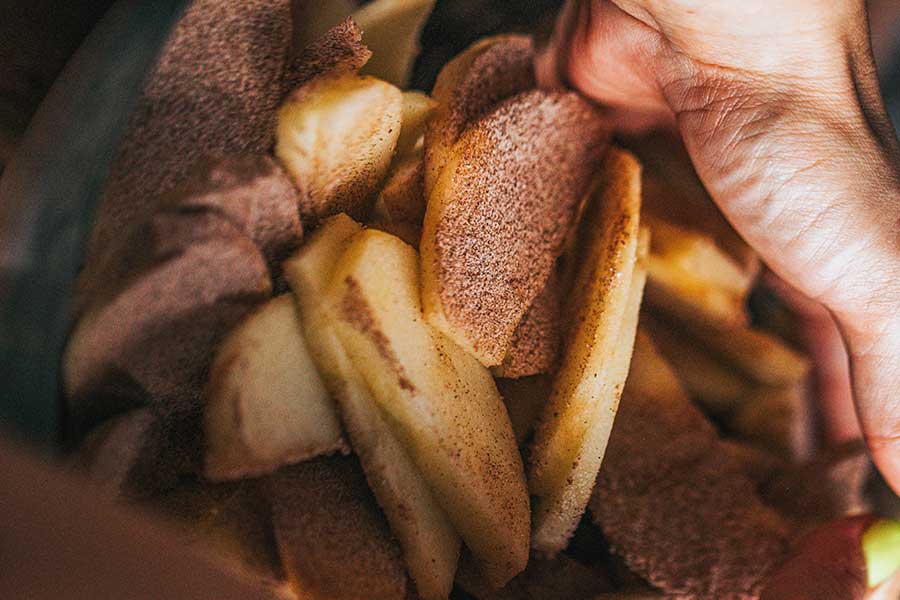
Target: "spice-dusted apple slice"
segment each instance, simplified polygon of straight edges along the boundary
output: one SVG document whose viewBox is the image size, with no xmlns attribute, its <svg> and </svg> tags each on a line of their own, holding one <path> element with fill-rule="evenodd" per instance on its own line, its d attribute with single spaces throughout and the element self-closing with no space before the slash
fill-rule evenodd
<svg viewBox="0 0 900 600">
<path fill-rule="evenodd" d="M 289 581 L 298 597 L 313 600 L 404 600 L 407 596 L 407 578 L 400 549 L 392 537 L 386 521 L 377 506 L 355 457 L 321 457 L 285 468 L 265 479 L 264 488 L 271 505 L 273 527 L 280 557 Z"/>
<path fill-rule="evenodd" d="M 362 232 L 362 226 L 343 214 L 330 218 L 308 238 L 308 242 L 284 266 L 285 274 L 298 299 L 304 332 L 312 355 L 333 398 L 338 402 L 345 429 L 374 493 L 403 549 L 404 557 L 420 598 L 427 600 L 446 598 L 452 587 L 460 546 L 458 535 L 403 445 L 390 427 L 351 358 L 347 355 L 334 330 L 334 317 L 325 299 L 325 289 L 338 260 L 355 234 Z"/>
<path fill-rule="evenodd" d="M 431 95 L 437 103 L 437 109 L 426 130 L 426 190 L 430 192 L 437 180 L 440 170 L 447 161 L 450 148 L 456 143 L 467 127 L 486 114 L 502 100 L 534 87 L 535 83 L 533 66 L 534 50 L 532 41 L 529 37 L 518 35 L 505 35 L 479 40 L 445 65 L 439 74 Z"/>
<path fill-rule="evenodd" d="M 552 272 L 550 278 L 518 324 L 511 339 L 510 348 L 500 365 L 491 369 L 495 377 L 514 378 L 550 373 L 555 367 L 561 342 L 561 328 L 559 286 L 557 275 Z"/>
<path fill-rule="evenodd" d="M 529 440 L 539 417 L 550 395 L 552 383 L 552 378 L 548 375 L 537 375 L 513 379 L 501 378 L 496 379 L 496 384 L 506 406 L 517 442 L 522 445 Z"/>
<path fill-rule="evenodd" d="M 422 297 L 427 320 L 486 366 L 499 365 L 508 352 L 515 329 L 544 286 L 572 228 L 580 199 L 591 183 L 605 151 L 608 133 L 595 108 L 575 94 L 532 90 L 507 100 L 468 129 L 448 153 L 448 160 L 428 197 L 421 247 Z"/>
<path fill-rule="evenodd" d="M 181 481 L 175 488 L 142 500 L 148 509 L 173 522 L 184 544 L 216 550 L 217 556 L 226 559 L 230 566 L 245 576 L 262 578 L 272 587 L 281 591 L 287 587 L 272 530 L 268 504 L 262 493 L 256 480 L 220 483 L 210 483 L 198 480 Z"/>
<path fill-rule="evenodd" d="M 781 387 L 797 384 L 808 372 L 809 360 L 770 333 L 749 327 L 745 324 L 736 324 L 718 319 L 691 303 L 674 301 L 675 295 L 668 298 L 673 301 L 651 305 L 648 298 L 648 307 L 652 313 L 678 326 L 690 338 L 703 346 L 751 380 L 768 386 Z"/>
<path fill-rule="evenodd" d="M 501 586 L 524 567 L 528 557 L 529 511 L 522 464 L 507 414 L 489 371 L 424 322 L 419 296 L 418 258 L 414 249 L 394 236 L 371 230 L 358 234 L 338 264 L 328 294 L 336 319 L 336 329 L 344 346 L 378 403 L 474 556 L 482 573 L 492 585 Z"/>
<path fill-rule="evenodd" d="M 379 223 L 408 223 L 420 227 L 425 213 L 424 178 L 424 167 L 421 151 L 411 155 L 394 163 L 386 180 L 375 201 L 373 208 L 373 219 Z"/>
<path fill-rule="evenodd" d="M 687 305 L 696 311 L 709 314 L 711 318 L 738 325 L 747 323 L 745 303 L 753 278 L 734 261 L 715 245 L 711 237 L 654 218 L 649 225 L 654 233 L 648 268 L 647 301 L 649 305 Z"/>
<path fill-rule="evenodd" d="M 362 72 L 382 79 L 400 87 L 406 87 L 415 58 L 419 52 L 419 36 L 435 4 L 435 0 L 375 0 L 353 13 L 353 18 L 363 32 L 363 42 L 373 51 L 373 57 L 366 65 Z"/>
<path fill-rule="evenodd" d="M 591 515 L 616 553 L 623 557 L 627 568 L 666 593 L 665 597 L 719 598 L 756 598 L 770 569 L 782 560 L 788 548 L 788 527 L 776 512 L 762 503 L 742 463 L 723 445 L 712 425 L 692 403 L 671 368 L 656 351 L 646 332 L 640 331 L 636 340 L 631 370 L 604 462 L 589 504 Z"/>
<path fill-rule="evenodd" d="M 576 276 L 572 308 L 574 315 L 561 366 L 536 431 L 530 458 L 529 487 L 534 499 L 533 547 L 538 551 L 552 555 L 564 548 L 586 507 L 606 446 L 629 365 L 646 274 L 645 257 L 639 258 L 649 241 L 639 228 L 640 194 L 640 166 L 630 153 L 613 149 L 604 162 L 600 195 L 587 208 L 582 220 L 585 236 L 580 266 Z"/>
<path fill-rule="evenodd" d="M 230 333 L 220 348 L 211 368 L 204 418 L 205 476 L 211 480 L 234 479 L 268 473 L 282 466 L 345 448 L 334 402 L 329 396 L 306 347 L 295 302 L 291 293 L 273 299 L 258 309 Z"/>
<path fill-rule="evenodd" d="M 301 192 L 300 210 L 305 220 L 315 221 L 342 211 L 361 218 L 367 211 L 370 197 L 388 171 L 400 131 L 402 93 L 396 87 L 372 77 L 361 77 L 352 71 L 339 71 L 320 75 L 303 84 L 291 94 L 278 112 L 275 152 Z"/>
<path fill-rule="evenodd" d="M 642 322 L 651 333 L 654 343 L 659 351 L 672 366 L 686 389 L 708 414 L 718 417 L 727 415 L 735 410 L 757 385 L 723 360 L 721 356 L 711 351 L 690 337 L 674 323 L 654 316 L 645 311 L 641 318 Z"/>
</svg>

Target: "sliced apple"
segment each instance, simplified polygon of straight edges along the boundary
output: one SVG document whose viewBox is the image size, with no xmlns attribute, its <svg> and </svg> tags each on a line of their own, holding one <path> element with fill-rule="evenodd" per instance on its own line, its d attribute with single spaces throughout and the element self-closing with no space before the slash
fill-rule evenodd
<svg viewBox="0 0 900 600">
<path fill-rule="evenodd" d="M 420 598 L 430 600 L 446 598 L 452 587 L 460 546 L 460 538 L 401 442 L 396 437 L 350 357 L 346 354 L 334 329 L 334 317 L 329 304 L 325 302 L 326 288 L 336 264 L 355 234 L 362 231 L 363 227 L 342 213 L 324 222 L 295 256 L 285 263 L 285 275 L 297 296 L 303 319 L 303 327 L 313 358 L 321 372 L 327 387 L 340 406 L 342 419 L 352 445 L 359 458 L 374 493 L 403 549 L 404 557 Z"/>
<path fill-rule="evenodd" d="M 330 0 L 326 2 L 295 2 L 291 4 L 293 13 L 292 26 L 292 43 L 295 49 L 302 49 L 313 43 L 347 17 L 353 14 L 356 9 L 356 0 Z"/>
<path fill-rule="evenodd" d="M 572 309 L 575 315 L 560 369 L 553 386 L 553 391 L 536 430 L 531 456 L 529 487 L 534 499 L 533 547 L 540 552 L 551 556 L 564 548 L 584 511 L 602 460 L 628 370 L 646 274 L 645 257 L 638 262 L 639 250 L 646 253 L 647 235 L 641 235 L 639 225 L 640 197 L 640 166 L 631 154 L 620 150 L 611 150 L 603 165 L 601 193 L 586 210 L 582 224 L 586 233 L 581 265 L 576 276 Z"/>
<path fill-rule="evenodd" d="M 510 343 L 510 348 L 500 365 L 491 369 L 495 377 L 516 378 L 550 373 L 556 365 L 561 339 L 561 330 L 560 301 L 557 276 L 551 271 L 551 276 L 516 328 Z"/>
<path fill-rule="evenodd" d="M 302 217 L 312 222 L 340 212 L 361 216 L 367 212 L 372 194 L 387 173 L 400 132 L 402 93 L 396 87 L 372 77 L 361 77 L 351 71 L 340 71 L 315 77 L 293 92 L 278 112 L 275 153 L 300 190 Z"/>
<path fill-rule="evenodd" d="M 520 446 L 529 440 L 538 419 L 550 395 L 552 383 L 551 377 L 547 375 L 537 375 L 513 379 L 500 378 L 496 379 L 497 386 L 508 412 L 517 442 Z"/>
<path fill-rule="evenodd" d="M 533 90 L 506 100 L 492 112 L 471 126 L 450 150 L 440 178 L 429 193 L 421 245 L 422 295 L 427 320 L 486 366 L 500 365 L 510 348 L 515 329 L 547 281 L 573 225 L 579 201 L 592 182 L 606 148 L 608 133 L 595 108 L 576 94 Z"/>
<path fill-rule="evenodd" d="M 435 0 L 375 0 L 354 13 L 353 17 L 363 32 L 363 41 L 373 52 L 372 58 L 363 69 L 363 73 L 374 76 L 401 87 L 407 86 L 413 63 L 420 50 L 419 43 L 420 34 L 435 4 Z"/>
<path fill-rule="evenodd" d="M 404 600 L 407 596 L 407 579 L 400 550 L 393 538 L 384 517 L 376 504 L 356 459 L 349 457 L 321 457 L 285 468 L 264 480 L 265 492 L 271 505 L 272 521 L 279 554 L 291 586 L 299 598 L 315 600 Z"/>
<path fill-rule="evenodd" d="M 226 558 L 232 567 L 245 576 L 262 578 L 273 587 L 281 587 L 285 582 L 270 522 L 268 504 L 255 480 L 221 483 L 210 483 L 194 480 L 180 482 L 176 488 L 143 500 L 149 509 L 172 521 L 186 545 L 205 546 L 216 551 L 218 557 Z"/>
<path fill-rule="evenodd" d="M 674 323 L 692 339 L 703 346 L 751 380 L 767 386 L 778 387 L 789 386 L 803 380 L 809 369 L 809 360 L 769 333 L 743 325 L 717 319 L 705 311 L 696 311 L 696 305 L 688 303 L 649 304 L 649 294 L 648 290 L 648 305 L 654 315 L 658 315 L 668 321 Z"/>
<path fill-rule="evenodd" d="M 532 41 L 529 37 L 518 35 L 506 35 L 484 39 L 476 42 L 444 66 L 436 80 L 432 96 L 438 104 L 436 112 L 426 131 L 426 190 L 429 194 L 437 180 L 440 171 L 448 160 L 450 149 L 458 140 L 468 126 L 486 114 L 499 102 L 516 94 L 534 87 L 535 83 L 533 66 L 534 50 Z"/>
<path fill-rule="evenodd" d="M 377 197 L 373 207 L 373 219 L 380 223 L 408 223 L 420 227 L 425 213 L 424 178 L 424 166 L 421 151 L 395 162 L 384 184 Z"/>
<path fill-rule="evenodd" d="M 398 158 L 404 158 L 423 147 L 423 138 L 427 124 L 434 113 L 437 106 L 436 101 L 426 94 L 418 91 L 405 91 L 403 95 L 401 111 L 401 130 L 397 145 L 396 154 Z"/>
<path fill-rule="evenodd" d="M 811 408 L 808 403 L 804 386 L 796 384 L 780 388 L 760 387 L 744 397 L 735 410 L 726 420 L 727 427 L 738 437 L 774 451 L 781 456 L 796 462 L 808 459 L 813 450 L 814 438 Z"/>
<path fill-rule="evenodd" d="M 650 333 L 659 351 L 673 367 L 687 390 L 709 415 L 722 416 L 731 413 L 753 389 L 755 384 L 726 362 L 687 335 L 673 324 L 645 313 L 640 319 Z"/>
<path fill-rule="evenodd" d="M 489 372 L 463 351 L 424 322 L 419 297 L 418 259 L 415 250 L 394 236 L 370 229 L 357 235 L 337 266 L 328 295 L 336 320 L 336 328 L 345 349 L 370 388 L 374 398 L 477 561 L 486 579 L 499 587 L 524 568 L 528 555 L 529 509 L 521 461 L 507 414 Z"/>
<path fill-rule="evenodd" d="M 286 294 L 271 300 L 255 311 L 230 333 L 219 349 L 211 368 L 204 416 L 205 476 L 212 480 L 235 479 L 269 473 L 282 466 L 345 448 L 335 404 L 328 394 L 307 349 L 293 296 Z"/>
</svg>

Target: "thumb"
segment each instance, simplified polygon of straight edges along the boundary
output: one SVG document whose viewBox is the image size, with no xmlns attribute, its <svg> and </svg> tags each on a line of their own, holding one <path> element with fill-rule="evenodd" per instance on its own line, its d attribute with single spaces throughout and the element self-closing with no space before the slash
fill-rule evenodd
<svg viewBox="0 0 900 600">
<path fill-rule="evenodd" d="M 900 578 L 897 574 L 900 567 L 900 521 L 881 519 L 870 516 L 849 517 L 823 526 L 806 535 L 795 548 L 790 558 L 770 579 L 761 596 L 761 600 L 870 600 L 897 598 L 900 590 Z"/>
</svg>

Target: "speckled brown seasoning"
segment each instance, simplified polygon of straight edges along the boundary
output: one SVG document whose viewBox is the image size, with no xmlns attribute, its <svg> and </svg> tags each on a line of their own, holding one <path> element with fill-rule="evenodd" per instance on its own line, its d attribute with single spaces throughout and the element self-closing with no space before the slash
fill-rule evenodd
<svg viewBox="0 0 900 600">
<path fill-rule="evenodd" d="M 317 599 L 340 598 L 347 600 L 402 600 L 407 594 L 407 578 L 401 552 L 372 496 L 356 457 L 322 457 L 283 469 L 265 480 L 265 491 L 272 505 L 272 518 L 280 555 L 289 579 L 300 597 Z"/>
<path fill-rule="evenodd" d="M 273 146 L 275 111 L 281 99 L 290 45 L 291 21 L 289 0 L 247 0 L 243 1 L 193 0 L 175 28 L 144 88 L 112 167 L 105 192 L 99 206 L 87 256 L 87 265 L 141 215 L 152 211 L 154 200 L 179 183 L 203 156 L 230 154 L 263 153 Z"/>
<path fill-rule="evenodd" d="M 453 162 L 447 165 L 429 201 L 423 236 L 423 278 L 427 311 L 440 310 L 455 341 L 472 350 L 484 364 L 498 365 L 506 353 L 516 326 L 543 287 L 572 227 L 578 202 L 590 184 L 606 146 L 608 132 L 594 107 L 575 94 L 532 90 L 509 99 L 469 128 L 452 150 Z"/>
<path fill-rule="evenodd" d="M 622 556 L 630 569 L 672 596 L 709 600 L 756 600 L 767 573 L 784 558 L 788 545 L 789 529 L 779 516 L 761 502 L 739 462 L 723 448 L 714 429 L 685 394 L 670 367 L 659 357 L 645 333 L 639 333 L 633 366 L 589 509 L 614 552 Z"/>
<path fill-rule="evenodd" d="M 212 353 L 226 333 L 271 292 L 271 282 L 266 262 L 255 244 L 218 211 L 193 211 L 175 207 L 163 210 L 128 235 L 121 237 L 115 247 L 117 259 L 99 272 L 106 285 L 95 292 L 95 299 L 75 328 L 64 356 L 64 377 L 71 425 L 77 430 L 107 416 L 144 403 L 154 409 L 154 431 L 165 431 L 168 446 L 184 448 L 178 468 L 192 469 L 199 458 L 201 397 Z"/>
<path fill-rule="evenodd" d="M 510 348 L 501 365 L 492 370 L 496 377 L 517 378 L 533 375 L 550 373 L 556 364 L 561 341 L 560 316 L 560 303 L 557 276 L 551 271 L 551 276 L 540 293 L 529 308 L 516 328 L 511 341 Z"/>
<path fill-rule="evenodd" d="M 364 66 L 371 56 L 371 52 L 362 42 L 362 32 L 353 20 L 348 17 L 332 28 L 323 36 L 305 48 L 297 50 L 289 65 L 283 83 L 285 93 L 289 93 L 318 75 L 339 71 L 348 71 L 355 72 Z"/>
<path fill-rule="evenodd" d="M 468 126 L 485 115 L 501 101 L 535 86 L 533 63 L 534 53 L 533 43 L 530 37 L 518 35 L 508 35 L 482 40 L 474 44 L 444 67 L 435 84 L 432 95 L 438 102 L 437 111 L 426 128 L 426 189 L 430 191 L 436 181 L 438 173 L 447 159 L 446 154 Z"/>
<path fill-rule="evenodd" d="M 300 246 L 303 232 L 298 210 L 298 194 L 288 176 L 274 160 L 264 155 L 244 155 L 203 161 L 194 168 L 183 184 L 169 194 L 163 205 L 181 207 L 187 210 L 220 212 L 234 225 L 255 243 L 265 257 L 274 276 L 280 273 L 281 263 Z"/>
</svg>

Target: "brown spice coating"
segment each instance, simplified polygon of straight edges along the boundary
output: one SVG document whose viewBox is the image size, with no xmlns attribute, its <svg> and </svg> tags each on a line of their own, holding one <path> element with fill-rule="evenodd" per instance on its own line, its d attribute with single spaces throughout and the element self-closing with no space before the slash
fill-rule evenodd
<svg viewBox="0 0 900 600">
<path fill-rule="evenodd" d="M 243 1 L 193 0 L 177 24 L 145 86 L 111 170 L 105 192 L 99 206 L 87 256 L 87 266 L 142 215 L 153 212 L 153 203 L 182 181 L 192 166 L 205 156 L 264 153 L 273 146 L 275 112 L 281 99 L 290 46 L 291 20 L 289 0 L 247 0 Z"/>
<path fill-rule="evenodd" d="M 352 18 L 348 17 L 332 28 L 323 36 L 305 48 L 299 50 L 291 61 L 283 82 L 285 95 L 319 75 L 339 71 L 357 71 L 364 66 L 371 56 L 371 52 L 362 42 L 362 32 Z"/>
<path fill-rule="evenodd" d="M 342 457 L 322 457 L 283 469 L 265 480 L 265 489 L 272 506 L 272 519 L 282 563 L 298 596 L 311 599 L 372 600 L 400 600 L 406 597 L 407 587 L 405 568 L 399 547 L 391 535 L 386 521 L 376 504 L 355 456 Z"/>
<path fill-rule="evenodd" d="M 429 171 L 427 186 L 431 189 L 446 158 L 446 152 L 460 137 L 468 126 L 484 116 L 501 101 L 536 86 L 533 66 L 534 49 L 531 37 L 511 35 L 477 42 L 456 59 L 462 63 L 469 63 L 468 53 L 478 53 L 463 73 L 458 70 L 465 65 L 454 66 L 452 62 L 438 76 L 432 95 L 440 103 L 435 116 L 426 127 L 425 140 L 426 164 Z"/>
<path fill-rule="evenodd" d="M 192 469 L 199 460 L 201 396 L 213 352 L 226 333 L 260 302 L 271 296 L 271 281 L 265 261 L 255 245 L 220 212 L 194 212 L 184 207 L 165 209 L 119 241 L 112 261 L 99 273 L 106 286 L 97 289 L 91 304 L 71 335 L 65 358 L 65 383 L 71 420 L 76 432 L 100 419 L 144 403 L 154 408 L 154 431 L 167 438 L 165 446 L 183 449 L 172 456 L 178 463 L 177 469 Z"/>
<path fill-rule="evenodd" d="M 561 343 L 560 302 L 555 274 L 551 273 L 551 277 L 515 329 L 509 350 L 501 365 L 493 369 L 493 373 L 496 377 L 517 378 L 540 374 L 550 373 L 556 364 Z"/>
<path fill-rule="evenodd" d="M 180 483 L 176 489 L 147 499 L 148 508 L 173 522 L 177 526 L 185 544 L 207 548 L 232 563 L 235 570 L 247 576 L 261 578 L 275 586 L 284 581 L 284 572 L 278 557 L 270 516 L 270 509 L 257 480 L 246 479 L 238 482 L 214 483 L 190 479 Z"/>
<path fill-rule="evenodd" d="M 761 493 L 765 501 L 803 528 L 808 529 L 851 514 L 861 514 L 871 509 L 867 500 L 865 487 L 872 468 L 864 443 L 860 440 L 853 440 L 818 453 L 815 458 L 802 464 L 789 466 L 763 485 Z"/>
<path fill-rule="evenodd" d="M 425 212 L 424 162 L 420 154 L 403 160 L 394 165 L 376 199 L 376 207 L 387 214 L 382 215 L 391 223 L 404 222 L 421 225 Z"/>
<path fill-rule="evenodd" d="M 168 196 L 163 205 L 192 210 L 219 212 L 256 244 L 266 259 L 274 278 L 280 273 L 281 263 L 299 247 L 303 232 L 298 209 L 298 194 L 289 177 L 275 160 L 263 155 L 252 155 L 204 161 L 195 167 L 186 181 Z"/>
<path fill-rule="evenodd" d="M 723 447 L 713 427 L 692 404 L 668 366 L 658 356 L 643 371 L 644 387 L 629 379 L 589 508 L 596 523 L 601 527 L 613 551 L 622 556 L 630 569 L 670 595 L 713 600 L 747 600 L 757 598 L 768 571 L 786 556 L 788 528 L 775 512 L 763 505 L 739 463 Z M 639 361 L 655 351 L 645 333 L 639 333 L 635 354 Z"/>
<path fill-rule="evenodd" d="M 435 227 L 433 263 L 422 266 L 432 271 L 444 314 L 451 327 L 459 328 L 479 355 L 490 357 L 488 364 L 498 364 L 506 354 L 516 326 L 543 287 L 573 225 L 577 206 L 595 173 L 606 146 L 608 132 L 595 109 L 576 94 L 533 90 L 509 99 L 483 119 L 471 126 L 453 149 L 457 159 L 452 169 L 442 175 L 443 208 Z"/>
</svg>

